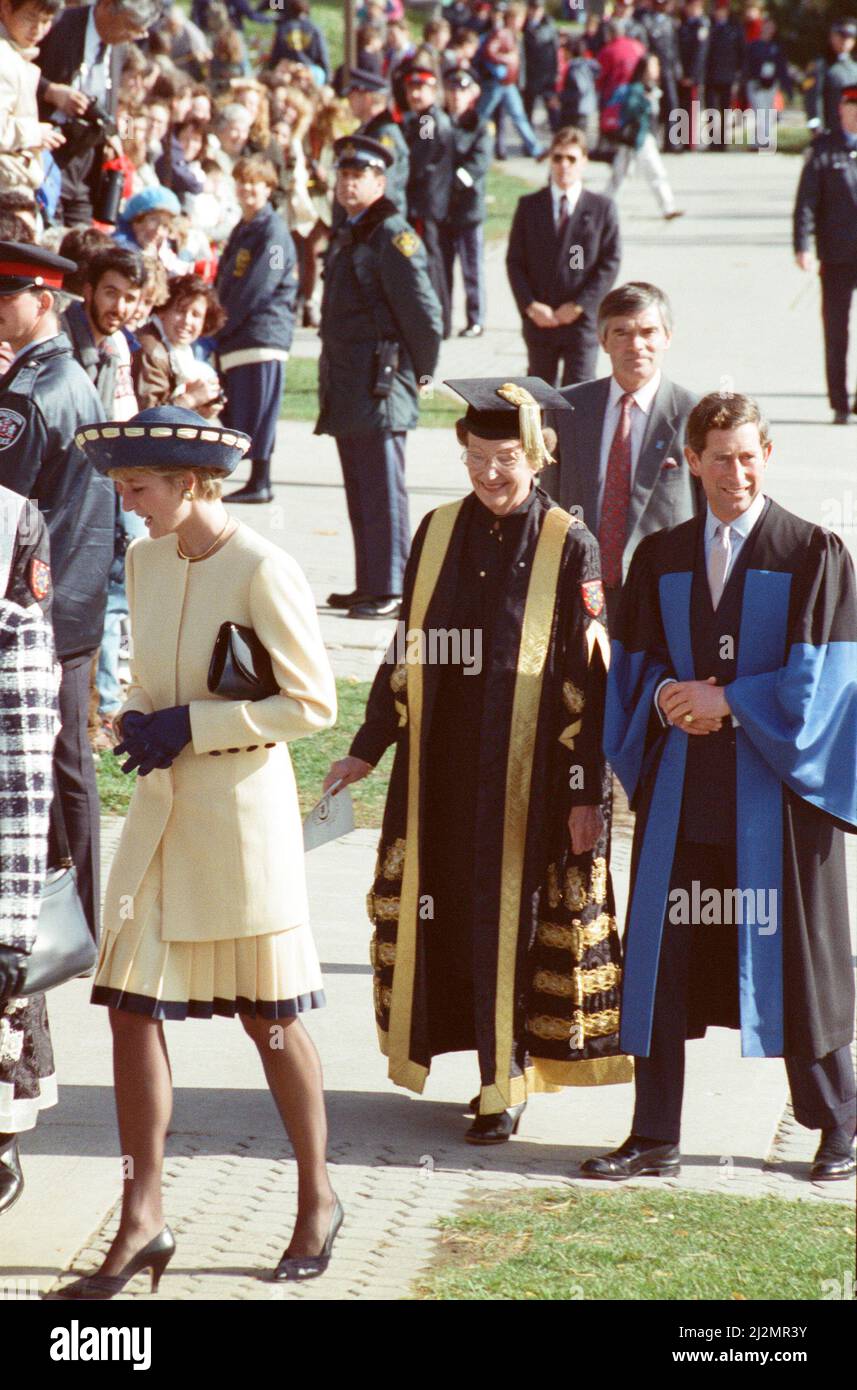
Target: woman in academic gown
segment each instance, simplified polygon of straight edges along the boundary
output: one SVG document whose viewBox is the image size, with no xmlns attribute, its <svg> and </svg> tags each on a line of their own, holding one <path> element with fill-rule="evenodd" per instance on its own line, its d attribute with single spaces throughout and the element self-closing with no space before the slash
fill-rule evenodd
<svg viewBox="0 0 857 1390">
<path fill-rule="evenodd" d="M 155 1286 L 175 1247 L 163 1220 L 160 1178 L 173 1094 L 162 1020 L 238 1015 L 260 1055 L 269 1085 L 294 1148 L 298 1167 L 298 1213 L 292 1241 L 274 1277 L 299 1278 L 322 1272 L 343 1215 L 325 1169 L 326 1125 L 320 1063 L 298 1015 L 324 1003 L 320 969 L 308 922 L 301 821 L 287 743 L 335 722 L 335 688 L 306 579 L 289 555 L 228 515 L 220 498 L 220 479 L 235 468 L 249 441 L 180 407 L 156 407 L 126 422 L 87 427 L 77 437 L 97 468 L 116 480 L 125 508 L 145 517 L 151 538 L 133 542 L 127 553 L 127 584 L 133 641 L 132 684 L 118 719 L 126 770 L 140 770 L 106 891 L 101 954 L 92 999 L 110 1008 L 120 1140 L 130 1164 L 118 1232 L 98 1276 L 77 1282 L 64 1296 L 101 1299 L 115 1294 L 135 1271 L 150 1267 Z M 277 693 L 254 701 L 211 694 L 206 678 L 220 626 L 227 621 L 251 628 L 270 656 Z"/>
<path fill-rule="evenodd" d="M 434 1056 L 450 1051 L 476 1050 L 481 1074 L 475 1121 L 465 1136 L 471 1143 L 502 1143 L 516 1130 L 529 1090 L 630 1079 L 629 1063 L 618 1054 L 619 945 L 608 869 L 609 831 L 602 810 L 604 769 L 600 746 L 607 648 L 598 546 L 589 532 L 538 489 L 535 475 L 550 456 L 539 407 L 566 408 L 562 398 L 537 377 L 518 382 L 460 381 L 447 383 L 468 402 L 468 413 L 455 427 L 472 488 L 468 497 L 430 513 L 420 525 L 408 564 L 399 631 L 375 678 L 364 721 L 347 757 L 335 762 L 324 785 L 347 784 L 369 774 L 389 745 L 396 744 L 375 880 L 369 897 L 377 1027 L 392 1081 L 421 1093 Z"/>
</svg>

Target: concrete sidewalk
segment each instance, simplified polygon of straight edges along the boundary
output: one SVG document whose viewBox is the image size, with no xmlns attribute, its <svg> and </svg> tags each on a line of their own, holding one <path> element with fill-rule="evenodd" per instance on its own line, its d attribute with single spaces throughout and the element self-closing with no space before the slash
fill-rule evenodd
<svg viewBox="0 0 857 1390">
<path fill-rule="evenodd" d="M 572 1180 L 580 1159 L 622 1140 L 629 1129 L 632 1087 L 584 1088 L 532 1099 L 517 1138 L 495 1150 L 464 1145 L 465 1105 L 477 1082 L 474 1057 L 462 1054 L 438 1059 L 422 1099 L 392 1087 L 376 1044 L 364 898 L 372 876 L 376 833 L 358 831 L 308 856 L 312 917 L 324 966 L 328 1006 L 306 1020 L 326 1067 L 334 1182 L 348 1214 L 329 1275 L 293 1290 L 260 1281 L 287 1243 L 295 1200 L 294 1164 L 252 1048 L 236 1020 L 167 1025 L 177 1091 L 167 1176 L 167 1213 L 179 1245 L 158 1297 L 188 1299 L 401 1299 L 436 1246 L 435 1222 L 473 1192 Z M 824 392 L 817 286 L 791 266 L 788 218 L 801 162 L 791 158 L 726 154 L 672 158 L 668 168 L 687 218 L 667 225 L 657 217 L 647 188 L 626 182 L 621 203 L 626 250 L 621 277 L 654 280 L 671 293 L 678 322 L 668 370 L 677 380 L 700 391 L 731 386 L 760 396 L 773 421 L 775 444 L 769 490 L 784 505 L 841 530 L 853 548 L 857 531 L 857 428 L 832 428 Z M 88 1006 L 88 984 L 76 981 L 51 996 L 50 1013 L 60 1080 L 60 1101 L 21 1142 L 28 1186 L 19 1204 L 0 1221 L 0 1290 L 8 1296 L 59 1286 L 65 1274 L 95 1268 L 114 1228 L 120 1186 L 106 1011 Z M 681 1189 L 842 1201 L 853 1201 L 853 1183 L 812 1187 L 803 1177 L 816 1137 L 782 1120 L 786 1091 L 782 1061 L 740 1060 L 736 1033 L 717 1030 L 689 1046 Z M 275 461 L 276 504 L 240 512 L 299 559 L 318 599 L 353 582 L 350 534 L 335 447 L 304 424 L 283 423 Z M 493 245 L 488 256 L 488 333 L 478 341 L 453 339 L 444 346 L 439 376 L 522 373 L 524 362 L 517 320 L 505 279 L 502 246 Z M 423 429 L 408 440 L 408 466 L 414 526 L 427 510 L 465 490 L 452 432 Z M 370 677 L 392 628 L 322 612 L 322 627 L 338 675 Z M 612 867 L 620 899 L 627 893 L 628 835 L 617 838 Z M 121 827 L 109 820 L 104 827 L 105 872 Z M 542 179 L 544 172 L 521 160 L 520 173 Z M 590 185 L 601 187 L 607 171 L 594 165 Z M 145 1296 L 146 1280 L 137 1280 L 128 1296 Z M 313 351 L 313 337 L 302 334 L 297 350 Z M 850 855 L 852 894 L 857 887 L 853 842 Z"/>
</svg>

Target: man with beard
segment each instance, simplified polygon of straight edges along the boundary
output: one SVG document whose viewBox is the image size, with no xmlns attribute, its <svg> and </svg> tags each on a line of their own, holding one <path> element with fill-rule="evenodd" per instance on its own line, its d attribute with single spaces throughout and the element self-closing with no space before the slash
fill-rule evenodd
<svg viewBox="0 0 857 1390">
<path fill-rule="evenodd" d="M 83 302 L 72 303 L 62 317 L 62 327 L 71 342 L 75 356 L 95 386 L 107 417 L 111 419 L 127 419 L 136 413 L 137 407 L 130 375 L 130 352 L 127 340 L 121 331 L 133 317 L 141 301 L 146 281 L 146 270 L 142 255 L 127 248 L 111 245 L 96 253 L 89 262 L 83 287 Z"/>
</svg>

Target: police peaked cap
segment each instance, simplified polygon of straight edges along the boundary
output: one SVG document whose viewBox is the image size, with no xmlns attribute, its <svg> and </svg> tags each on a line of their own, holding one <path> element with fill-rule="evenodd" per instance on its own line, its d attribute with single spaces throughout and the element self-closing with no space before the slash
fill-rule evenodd
<svg viewBox="0 0 857 1390">
<path fill-rule="evenodd" d="M 81 426 L 74 440 L 90 460 L 98 473 L 106 474 L 113 469 L 132 469 L 173 468 L 177 471 L 204 469 L 227 475 L 232 473 L 250 446 L 250 437 L 239 431 L 227 429 L 186 408 L 177 406 L 162 406 L 145 409 L 126 421 L 108 421 Z"/>
<path fill-rule="evenodd" d="M 449 88 L 464 90 L 474 87 L 478 88 L 479 84 L 478 79 L 470 70 L 462 68 L 456 68 L 449 71 L 444 80 L 445 86 Z"/>
<path fill-rule="evenodd" d="M 0 295 L 13 295 L 30 288 L 62 291 L 64 276 L 77 271 L 77 263 L 35 244 L 10 241 L 0 241 Z"/>
<path fill-rule="evenodd" d="M 357 134 L 337 139 L 333 146 L 336 169 L 373 167 L 385 172 L 394 162 L 393 153 L 382 143 L 368 136 Z"/>
<path fill-rule="evenodd" d="M 388 93 L 390 89 L 388 81 L 383 75 L 357 67 L 351 69 L 343 88 L 344 95 L 354 91 L 377 92 Z"/>
</svg>

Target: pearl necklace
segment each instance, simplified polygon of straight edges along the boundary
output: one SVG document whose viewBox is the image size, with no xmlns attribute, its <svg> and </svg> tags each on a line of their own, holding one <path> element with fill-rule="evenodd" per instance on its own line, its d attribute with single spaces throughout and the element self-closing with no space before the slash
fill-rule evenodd
<svg viewBox="0 0 857 1390">
<path fill-rule="evenodd" d="M 178 557 L 191 563 L 197 562 L 203 560 L 213 552 L 223 538 L 225 534 L 232 522 L 232 518 L 229 518 L 219 534 L 208 548 L 199 555 L 188 555 L 182 550 L 180 542 L 177 537 L 177 553 Z"/>
</svg>

